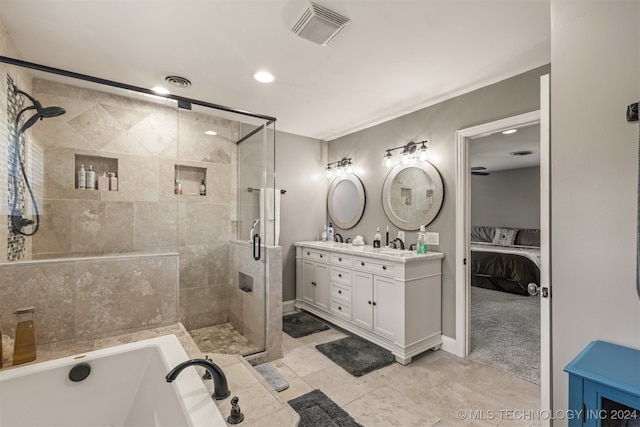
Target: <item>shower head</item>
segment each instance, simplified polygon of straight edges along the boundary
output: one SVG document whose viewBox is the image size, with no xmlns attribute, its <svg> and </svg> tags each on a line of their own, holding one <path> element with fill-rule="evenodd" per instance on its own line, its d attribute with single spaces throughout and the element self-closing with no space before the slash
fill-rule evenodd
<svg viewBox="0 0 640 427">
<path fill-rule="evenodd" d="M 35 114 L 28 119 L 19 130 L 19 133 L 23 133 L 32 126 L 39 120 L 46 118 L 56 117 L 66 113 L 66 110 L 61 107 L 51 106 L 53 107 L 43 107 L 41 103 L 25 92 L 14 87 L 16 92 L 25 96 L 33 103 L 33 105 L 25 108 L 20 111 L 16 117 L 16 124 L 18 124 L 22 115 L 27 111 L 32 110 L 36 110 Z"/>
</svg>

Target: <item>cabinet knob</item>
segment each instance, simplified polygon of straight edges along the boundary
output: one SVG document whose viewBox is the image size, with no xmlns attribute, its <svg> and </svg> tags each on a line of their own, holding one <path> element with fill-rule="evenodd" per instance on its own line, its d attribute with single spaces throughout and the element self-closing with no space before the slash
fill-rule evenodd
<svg viewBox="0 0 640 427">
<path fill-rule="evenodd" d="M 338 293 L 341 294 L 341 290 L 339 290 Z"/>
<path fill-rule="evenodd" d="M 315 282 L 311 282 L 311 284 L 315 286 L 317 284 Z"/>
<path fill-rule="evenodd" d="M 385 270 L 387 269 L 387 267 L 383 265 L 382 269 L 383 267 L 383 270 Z"/>
<path fill-rule="evenodd" d="M 341 310 L 342 309 L 339 305 L 338 309 Z"/>
<path fill-rule="evenodd" d="M 307 252 L 308 257 L 310 254 L 310 252 Z"/>
<path fill-rule="evenodd" d="M 361 266 L 365 266 L 365 263 L 363 262 L 361 262 Z"/>
<path fill-rule="evenodd" d="M 377 304 L 374 300 L 373 305 L 374 306 L 378 305 Z"/>
<path fill-rule="evenodd" d="M 320 258 L 323 258 L 323 256 L 324 255 L 320 254 Z"/>
<path fill-rule="evenodd" d="M 341 256 L 339 259 L 340 263 L 342 260 Z"/>
<path fill-rule="evenodd" d="M 340 277 L 341 279 L 342 276 L 339 272 L 338 277 Z"/>
<path fill-rule="evenodd" d="M 368 304 L 371 305 L 372 303 L 372 301 L 368 301 Z"/>
</svg>

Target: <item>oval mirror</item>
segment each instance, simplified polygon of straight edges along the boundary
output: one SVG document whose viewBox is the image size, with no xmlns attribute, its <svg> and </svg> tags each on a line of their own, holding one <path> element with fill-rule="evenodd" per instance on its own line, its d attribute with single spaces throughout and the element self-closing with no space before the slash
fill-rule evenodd
<svg viewBox="0 0 640 427">
<path fill-rule="evenodd" d="M 444 190 L 442 178 L 436 168 L 430 162 L 422 162 L 408 165 L 399 164 L 392 168 L 385 180 L 382 191 L 382 202 L 385 214 L 394 225 L 403 230 L 418 230 L 421 224 L 427 226 L 435 219 L 441 209 L 444 197 Z"/>
<path fill-rule="evenodd" d="M 366 199 L 363 185 L 359 178 L 351 174 L 336 178 L 331 185 L 328 194 L 328 205 L 329 213 L 334 225 L 342 229 L 349 229 L 353 227 L 358 223 L 362 216 L 365 208 Z"/>
</svg>

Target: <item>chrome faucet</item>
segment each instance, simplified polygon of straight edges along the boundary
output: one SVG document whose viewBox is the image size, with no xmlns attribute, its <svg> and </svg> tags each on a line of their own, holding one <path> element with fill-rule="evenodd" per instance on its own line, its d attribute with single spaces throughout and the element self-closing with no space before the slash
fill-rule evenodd
<svg viewBox="0 0 640 427">
<path fill-rule="evenodd" d="M 403 250 L 405 249 L 404 243 L 401 238 L 398 238 L 394 239 L 392 243 L 394 243 L 395 246 L 395 242 L 399 242 L 400 246 L 400 249 Z"/>
<path fill-rule="evenodd" d="M 344 243 L 343 238 L 340 233 L 335 233 L 334 237 L 334 241 L 337 242 Z"/>
<path fill-rule="evenodd" d="M 200 359 L 192 359 L 181 363 L 172 369 L 165 377 L 167 382 L 173 382 L 178 376 L 182 370 L 190 366 L 200 366 L 205 368 L 210 373 L 213 378 L 214 386 L 214 392 L 211 397 L 216 400 L 222 400 L 227 398 L 230 394 L 226 377 L 224 373 L 220 367 L 210 360 Z"/>
</svg>

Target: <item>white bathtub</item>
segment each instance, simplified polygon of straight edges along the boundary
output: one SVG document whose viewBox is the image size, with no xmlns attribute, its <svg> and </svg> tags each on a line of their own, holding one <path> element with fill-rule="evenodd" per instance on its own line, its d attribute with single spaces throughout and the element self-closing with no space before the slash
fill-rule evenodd
<svg viewBox="0 0 640 427">
<path fill-rule="evenodd" d="M 227 426 L 195 368 L 186 368 L 173 383 L 167 383 L 165 377 L 170 369 L 189 358 L 176 337 L 170 335 L 36 364 L 0 371 L 0 427 L 91 426 L 105 427 L 110 426 L 168 426 Z M 82 382 L 73 382 L 68 378 L 71 368 L 80 363 L 88 363 L 91 368 L 90 375 Z"/>
</svg>

